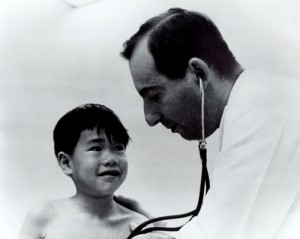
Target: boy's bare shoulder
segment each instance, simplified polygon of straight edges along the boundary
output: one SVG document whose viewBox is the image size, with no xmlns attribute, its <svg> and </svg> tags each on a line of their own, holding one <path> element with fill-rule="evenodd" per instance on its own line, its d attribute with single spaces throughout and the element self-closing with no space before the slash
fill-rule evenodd
<svg viewBox="0 0 300 239">
<path fill-rule="evenodd" d="M 36 225 L 43 226 L 45 225 L 54 217 L 55 213 L 55 209 L 53 201 L 44 201 L 46 202 L 41 202 L 32 206 L 29 210 L 27 214 L 27 218 L 30 219 L 36 223 L 38 224 Z"/>
<path fill-rule="evenodd" d="M 44 234 L 45 230 L 51 221 L 55 213 L 54 207 L 52 202 L 48 201 L 49 202 L 45 202 L 36 204 L 29 209 L 26 216 L 24 221 L 20 232 L 19 239 L 36 238 L 42 238 Z"/>
</svg>

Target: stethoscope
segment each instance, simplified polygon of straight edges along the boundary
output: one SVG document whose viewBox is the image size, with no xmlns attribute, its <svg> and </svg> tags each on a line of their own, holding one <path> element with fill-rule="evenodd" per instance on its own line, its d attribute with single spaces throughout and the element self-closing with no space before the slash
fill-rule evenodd
<svg viewBox="0 0 300 239">
<path fill-rule="evenodd" d="M 204 92 L 203 83 L 201 78 L 199 78 L 199 85 L 201 96 L 201 138 L 199 141 L 198 146 L 200 157 L 202 164 L 202 172 L 201 179 L 199 196 L 197 206 L 194 210 L 183 214 L 164 216 L 151 219 L 146 221 L 135 228 L 127 238 L 130 239 L 138 235 L 139 235 L 155 231 L 177 231 L 196 216 L 200 212 L 203 201 L 204 196 L 204 192 L 207 193 L 210 187 L 210 183 L 206 163 L 207 165 L 207 153 L 205 137 L 204 124 Z M 170 220 L 174 219 L 185 218 L 186 217 L 191 217 L 188 221 L 181 226 L 173 227 L 163 227 L 157 226 L 151 227 L 147 227 L 148 225 L 159 221 Z"/>
</svg>

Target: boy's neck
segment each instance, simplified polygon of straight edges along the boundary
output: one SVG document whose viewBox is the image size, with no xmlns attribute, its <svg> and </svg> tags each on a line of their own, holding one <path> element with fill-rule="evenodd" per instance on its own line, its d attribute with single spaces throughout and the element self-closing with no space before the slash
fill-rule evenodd
<svg viewBox="0 0 300 239">
<path fill-rule="evenodd" d="M 70 199 L 74 202 L 74 206 L 79 207 L 77 208 L 83 212 L 83 213 L 98 217 L 99 218 L 103 218 L 107 219 L 108 217 L 113 215 L 116 212 L 117 206 L 114 200 L 113 199 L 113 195 L 100 197 L 93 197 L 86 195 L 84 195 L 77 193 Z"/>
</svg>

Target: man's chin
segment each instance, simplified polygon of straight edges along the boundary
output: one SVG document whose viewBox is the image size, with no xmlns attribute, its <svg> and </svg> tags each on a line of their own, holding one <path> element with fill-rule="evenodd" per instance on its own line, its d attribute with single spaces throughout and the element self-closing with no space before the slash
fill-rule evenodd
<svg viewBox="0 0 300 239">
<path fill-rule="evenodd" d="M 200 137 L 196 132 L 191 130 L 189 131 L 185 130 L 185 128 L 181 127 L 178 125 L 177 124 L 175 128 L 172 128 L 172 133 L 175 133 L 180 134 L 181 137 L 186 140 L 190 141 L 195 140 L 199 140 L 200 138 Z"/>
<path fill-rule="evenodd" d="M 198 140 L 199 137 L 195 136 L 197 135 L 191 134 L 185 133 L 187 134 L 179 132 L 178 132 L 182 138 L 189 141 Z"/>
</svg>

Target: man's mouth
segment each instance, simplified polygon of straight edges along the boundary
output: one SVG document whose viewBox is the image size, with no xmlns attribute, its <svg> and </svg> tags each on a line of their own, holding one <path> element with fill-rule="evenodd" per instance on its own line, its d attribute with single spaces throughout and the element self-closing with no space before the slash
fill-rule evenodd
<svg viewBox="0 0 300 239">
<path fill-rule="evenodd" d="M 176 131 L 177 125 L 176 124 L 172 126 L 171 129 L 172 133 L 174 133 Z"/>
<path fill-rule="evenodd" d="M 173 133 L 174 133 L 177 127 L 177 125 L 175 124 L 171 125 L 173 124 L 162 123 L 166 128 L 171 130 L 172 132 Z"/>
</svg>

